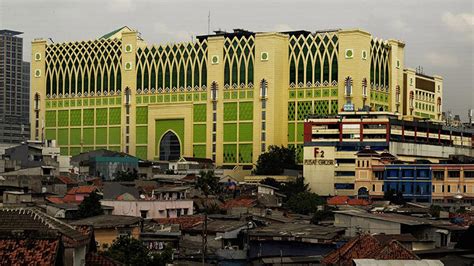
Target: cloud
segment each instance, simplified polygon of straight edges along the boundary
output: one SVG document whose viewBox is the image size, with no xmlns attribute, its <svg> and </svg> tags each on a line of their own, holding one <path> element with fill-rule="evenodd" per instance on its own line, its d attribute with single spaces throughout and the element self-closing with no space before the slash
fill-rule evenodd
<svg viewBox="0 0 474 266">
<path fill-rule="evenodd" d="M 412 28 L 404 21 L 399 19 L 396 19 L 390 23 L 390 27 L 397 32 L 412 32 Z"/>
<path fill-rule="evenodd" d="M 108 0 L 110 1 L 106 1 L 107 7 L 110 11 L 115 12 L 122 12 L 120 13 L 134 11 L 136 6 L 136 3 L 133 2 L 133 0 Z"/>
<path fill-rule="evenodd" d="M 154 32 L 159 35 L 163 36 L 163 39 L 172 41 L 177 42 L 190 41 L 193 34 L 192 33 L 187 31 L 170 29 L 166 24 L 159 22 L 157 22 L 153 24 L 153 26 Z"/>
<path fill-rule="evenodd" d="M 278 32 L 292 31 L 294 29 L 287 24 L 278 24 L 273 27 L 273 31 Z"/>
<path fill-rule="evenodd" d="M 448 68 L 454 67 L 458 67 L 460 64 L 459 60 L 455 56 L 448 54 L 445 53 L 429 52 L 425 57 L 428 62 L 432 65 L 438 67 L 450 67 Z"/>
<path fill-rule="evenodd" d="M 467 37 L 471 38 L 471 40 L 474 39 L 474 13 L 464 13 L 454 14 L 450 12 L 445 12 L 442 16 L 442 21 L 447 27 L 453 31 L 460 33 L 466 34 Z"/>
</svg>

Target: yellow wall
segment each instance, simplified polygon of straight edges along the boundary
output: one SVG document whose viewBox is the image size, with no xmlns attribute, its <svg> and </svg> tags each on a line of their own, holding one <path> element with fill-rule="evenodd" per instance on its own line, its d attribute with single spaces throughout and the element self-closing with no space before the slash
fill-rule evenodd
<svg viewBox="0 0 474 266">
<path fill-rule="evenodd" d="M 106 245 L 110 247 L 114 240 L 119 237 L 119 233 L 118 229 L 112 228 L 99 229 L 101 228 L 97 229 L 94 229 L 94 234 L 96 242 L 98 242 L 99 248 L 101 250 L 102 250 L 104 245 Z M 138 239 L 140 234 L 140 230 L 139 227 L 136 227 L 132 229 L 131 235 L 133 238 Z"/>
<path fill-rule="evenodd" d="M 139 38 L 137 32 L 124 28 L 111 39 L 66 43 L 47 44 L 45 40 L 32 41 L 32 103 L 37 92 L 41 100 L 37 128 L 35 122 L 35 112 L 31 113 L 32 129 L 32 138 L 44 139 L 43 129 L 56 139 L 61 139 L 62 155 L 72 155 L 96 148 L 107 148 L 125 152 L 152 160 L 156 159 L 159 154 L 159 144 L 155 135 L 155 122 L 162 119 L 184 119 L 184 131 L 182 156 L 193 156 L 198 148 L 204 148 L 204 152 L 199 153 L 201 157 L 213 158 L 212 144 L 216 146 L 215 159 L 217 165 L 245 165 L 250 167 L 257 162 L 259 154 L 272 145 L 296 146 L 300 161 L 302 157 L 302 124 L 306 115 L 319 114 L 322 102 L 326 103 L 324 114 L 335 114 L 348 101 L 352 102 L 356 109 L 363 107 L 362 80 L 366 79 L 368 83 L 366 105 L 372 104 L 370 94 L 372 90 L 370 83 L 373 43 L 386 53 L 382 59 L 389 67 L 390 78 L 383 106 L 392 111 L 396 110 L 394 92 L 397 86 L 403 87 L 404 53 L 404 44 L 394 40 L 384 41 L 378 40 L 365 31 L 357 29 L 340 30 L 334 32 L 285 34 L 270 32 L 239 35 L 209 36 L 205 39 L 191 43 L 159 45 L 148 45 Z M 112 96 L 84 95 L 87 90 L 85 83 L 100 80 L 97 72 L 90 76 L 91 68 L 116 66 L 107 62 L 88 66 L 86 58 L 95 59 L 91 52 L 108 45 L 100 56 L 112 57 L 120 54 L 121 83 Z M 108 124 L 95 125 L 48 125 L 47 111 L 78 110 L 105 108 L 120 107 L 120 124 L 112 127 Z M 81 96 L 50 96 L 47 80 L 53 79 L 53 73 L 72 70 L 77 71 L 76 83 L 84 86 Z M 253 102 L 252 140 L 245 140 L 239 136 L 247 129 L 241 123 L 250 123 L 239 118 L 234 121 L 225 121 L 224 103 L 234 104 Z M 308 74 L 316 76 L 316 63 L 309 59 L 309 53 L 318 54 L 321 60 L 327 55 L 330 59 L 331 80 L 321 82 L 307 78 Z M 246 81 L 226 81 L 225 61 L 245 61 Z M 206 119 L 197 123 L 205 126 L 205 142 L 194 142 L 195 113 L 193 108 L 197 104 L 206 104 Z M 160 76 L 164 79 L 170 78 L 182 82 L 166 88 L 153 85 L 152 77 L 161 77 L 150 72 L 153 66 L 170 66 L 172 74 Z M 85 58 L 85 65 L 52 67 L 56 59 L 50 59 L 58 55 Z M 211 93 L 211 85 L 214 81 L 218 86 L 216 140 L 212 141 L 213 127 L 213 115 Z M 298 81 L 303 74 L 296 73 L 298 83 L 291 82 L 291 58 L 304 63 L 305 82 Z M 262 129 L 262 100 L 260 96 L 260 83 L 265 78 L 267 85 L 265 130 Z M 196 75 L 185 67 L 200 63 L 205 72 L 205 80 L 202 76 L 199 84 L 184 84 L 184 80 L 197 80 L 202 73 Z M 231 141 L 224 139 L 225 124 L 235 124 L 236 139 Z M 137 106 L 145 106 L 149 115 L 145 118 L 149 125 L 142 123 L 137 124 Z M 345 80 L 349 76 L 352 80 L 352 94 L 350 98 L 345 96 Z M 129 115 L 126 112 L 125 89 L 130 88 L 131 98 Z M 442 97 L 442 77 L 435 76 L 436 86 L 441 85 L 435 97 Z M 98 144 L 98 132 L 108 132 L 106 143 Z M 332 58 L 337 58 L 337 80 L 332 74 Z M 147 127 L 146 132 L 138 132 L 137 127 Z M 248 54 L 235 56 L 245 50 L 251 50 Z M 108 97 L 116 97 L 121 100 L 102 100 Z M 119 139 L 119 143 L 109 143 L 112 138 Z M 198 51 L 203 52 L 202 57 L 196 60 Z M 235 76 L 241 76 L 240 64 Z M 225 162 L 230 153 L 235 158 Z M 186 74 L 181 78 L 181 65 Z M 184 53 L 182 49 L 188 49 L 194 53 Z M 350 58 L 345 52 L 349 50 L 353 52 Z M 73 50 L 85 46 L 85 51 Z M 90 102 L 102 102 L 91 107 Z M 88 136 L 89 132 L 95 132 L 95 137 Z M 151 52 L 161 49 L 168 52 Z M 317 46 L 319 51 L 307 51 L 313 49 Z M 310 110 L 304 110 L 308 102 Z M 35 60 L 37 52 L 41 58 Z M 290 114 L 290 103 L 294 108 Z M 266 54 L 268 58 L 262 58 L 262 54 Z M 399 105 L 400 111 L 405 103 Z M 87 80 L 82 78 L 88 73 Z M 87 101 L 89 106 L 82 104 Z M 85 115 L 82 110 L 82 120 Z"/>
</svg>

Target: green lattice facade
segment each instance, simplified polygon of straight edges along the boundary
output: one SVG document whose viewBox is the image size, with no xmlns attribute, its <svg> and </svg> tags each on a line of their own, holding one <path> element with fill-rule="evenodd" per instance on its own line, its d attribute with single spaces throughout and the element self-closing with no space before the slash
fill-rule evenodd
<svg viewBox="0 0 474 266">
<path fill-rule="evenodd" d="M 406 85 L 398 69 L 403 70 L 403 45 L 394 41 L 387 42 L 373 38 L 368 33 L 357 30 L 316 32 L 256 33 L 241 30 L 231 33 L 197 37 L 195 42 L 160 45 L 148 45 L 134 32 L 125 27 L 97 40 L 49 44 L 44 40 L 33 42 L 32 82 L 33 96 L 38 99 L 38 107 L 32 109 L 32 139 L 57 140 L 64 156 L 100 148 L 126 152 L 143 159 L 160 160 L 160 144 L 167 133 L 172 132 L 179 145 L 179 155 L 214 159 L 218 165 L 253 165 L 261 152 L 271 145 L 282 145 L 295 147 L 300 162 L 303 156 L 304 132 L 303 123 L 308 116 L 322 116 L 335 115 L 349 102 L 359 109 L 363 102 L 374 109 L 395 110 L 394 87 L 404 87 L 398 91 L 404 93 Z M 416 115 L 430 117 L 440 109 L 433 100 L 439 96 L 421 94 L 415 99 Z M 402 100 L 397 106 L 401 112 L 407 112 L 405 96 L 401 94 L 396 98 Z M 363 80 L 367 85 L 367 95 L 362 97 Z M 347 81 L 350 80 L 352 95 L 347 95 Z"/>
</svg>

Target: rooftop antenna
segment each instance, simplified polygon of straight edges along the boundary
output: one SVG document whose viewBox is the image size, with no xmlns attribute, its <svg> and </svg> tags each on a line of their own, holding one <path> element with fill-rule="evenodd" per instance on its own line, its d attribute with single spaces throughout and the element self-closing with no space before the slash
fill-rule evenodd
<svg viewBox="0 0 474 266">
<path fill-rule="evenodd" d="M 211 17 L 211 13 L 209 9 L 208 18 L 208 36 L 210 33 L 210 29 Z"/>
</svg>

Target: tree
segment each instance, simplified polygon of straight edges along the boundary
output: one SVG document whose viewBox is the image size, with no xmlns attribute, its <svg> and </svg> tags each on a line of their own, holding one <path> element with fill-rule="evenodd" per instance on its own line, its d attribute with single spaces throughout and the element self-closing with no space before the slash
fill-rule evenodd
<svg viewBox="0 0 474 266">
<path fill-rule="evenodd" d="M 114 174 L 114 181 L 121 182 L 133 181 L 137 179 L 138 179 L 138 172 L 134 167 L 132 171 L 131 172 L 129 168 L 127 171 L 119 171 Z"/>
<path fill-rule="evenodd" d="M 171 247 L 167 246 L 161 253 L 157 254 L 153 254 L 152 257 L 150 265 L 158 265 L 163 266 L 168 264 L 172 262 L 173 260 L 173 251 Z"/>
<path fill-rule="evenodd" d="M 299 193 L 305 192 L 309 192 L 310 191 L 308 183 L 305 183 L 304 177 L 300 176 L 302 177 L 297 177 L 295 181 L 291 181 L 286 183 L 283 183 L 280 188 L 280 192 L 285 195 L 287 199 L 289 199 L 293 196 Z"/>
<path fill-rule="evenodd" d="M 325 204 L 325 200 L 320 197 L 317 194 L 309 192 L 301 192 L 297 194 L 292 196 L 288 201 L 286 205 L 287 208 L 293 212 L 306 215 L 317 211 L 317 207 Z"/>
<path fill-rule="evenodd" d="M 101 197 L 94 190 L 89 196 L 84 198 L 82 202 L 79 205 L 79 206 L 77 214 L 77 218 L 85 218 L 100 215 L 104 213 L 100 202 Z"/>
<path fill-rule="evenodd" d="M 284 169 L 298 169 L 296 158 L 296 152 L 294 147 L 288 148 L 282 146 L 278 146 L 270 145 L 268 152 L 262 153 L 258 158 L 256 167 L 254 173 L 258 175 L 278 175 L 283 173 Z"/>
<path fill-rule="evenodd" d="M 389 190 L 384 192 L 384 200 L 390 201 L 392 203 L 398 205 L 402 205 L 406 202 L 401 191 L 396 191 L 392 189 Z"/>
<path fill-rule="evenodd" d="M 212 194 L 218 194 L 221 190 L 221 188 L 219 182 L 219 177 L 215 176 L 214 171 L 201 171 L 195 185 L 196 188 L 201 190 L 203 194 L 207 197 Z"/>
<path fill-rule="evenodd" d="M 152 259 L 149 251 L 143 243 L 142 241 L 136 239 L 129 236 L 121 236 L 114 240 L 112 244 L 104 254 L 126 265 L 152 265 Z"/>
<path fill-rule="evenodd" d="M 439 219 L 440 213 L 443 210 L 441 206 L 437 205 L 431 205 L 429 211 L 430 215 L 433 217 L 438 217 Z"/>
<path fill-rule="evenodd" d="M 323 210 L 319 210 L 314 213 L 312 218 L 311 219 L 311 223 L 317 225 L 322 221 L 334 220 L 334 216 L 333 209 L 328 208 L 328 206 L 326 205 Z"/>
</svg>

